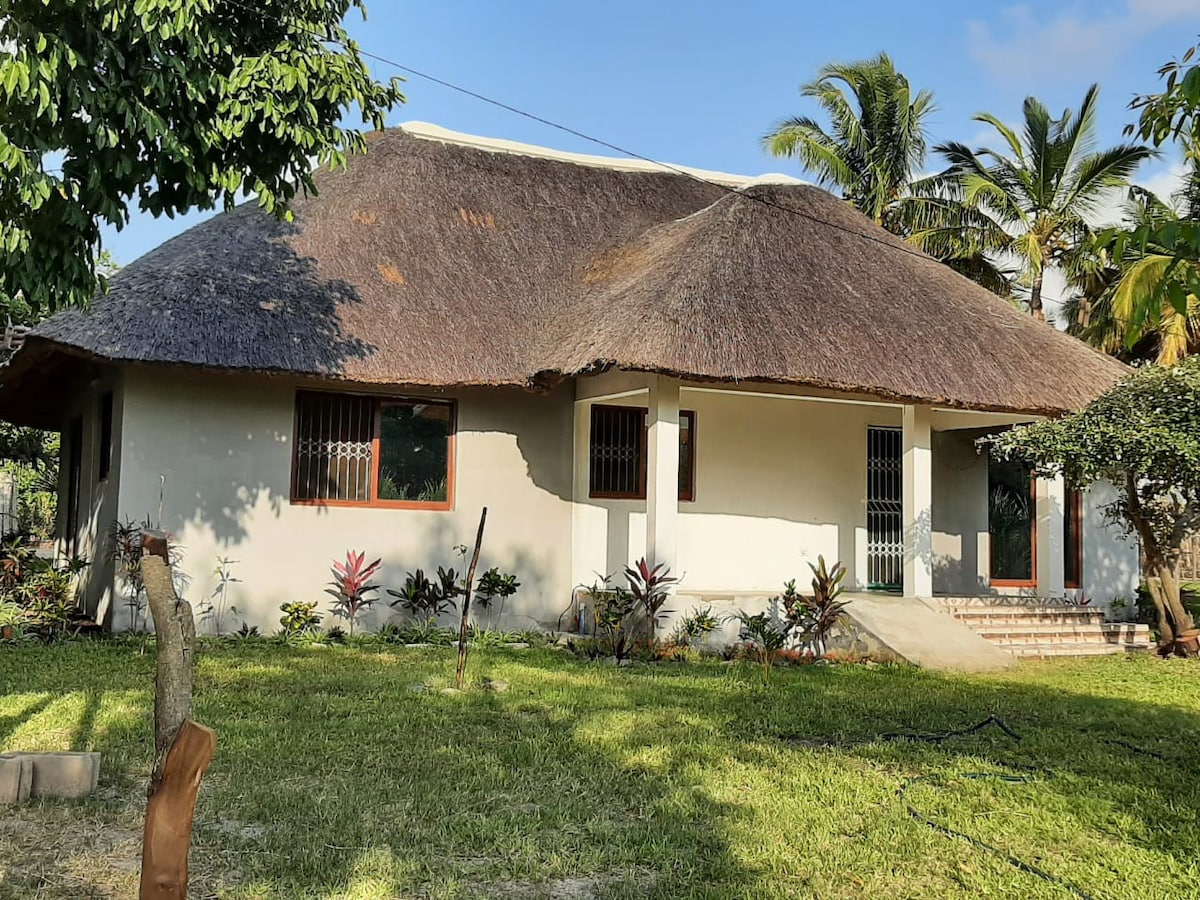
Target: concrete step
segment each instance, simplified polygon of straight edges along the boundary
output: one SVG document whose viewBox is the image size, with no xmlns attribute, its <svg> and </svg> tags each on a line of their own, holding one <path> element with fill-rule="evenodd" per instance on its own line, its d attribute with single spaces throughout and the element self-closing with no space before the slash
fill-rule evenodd
<svg viewBox="0 0 1200 900">
<path fill-rule="evenodd" d="M 1030 643 L 1147 643 L 1151 640 L 1149 626 L 1127 623 L 1108 623 L 1101 625 L 1059 625 L 1051 624 L 1023 625 L 999 628 L 986 626 L 975 628 L 976 632 L 986 639 L 996 644 Z"/>
<path fill-rule="evenodd" d="M 1074 657 L 1112 655 L 1129 652 L 1142 652 L 1151 650 L 1151 643 L 1123 643 L 1112 644 L 1090 643 L 1034 643 L 1011 645 L 1003 648 L 1015 656 L 1026 659 L 1033 658 Z"/>
<path fill-rule="evenodd" d="M 996 606 L 949 610 L 954 617 L 973 627 L 984 626 L 996 626 L 1005 627 L 1022 625 L 1051 624 L 1073 625 L 1090 624 L 1100 625 L 1105 623 L 1105 614 L 1103 610 L 1084 607 L 1008 607 Z"/>
<path fill-rule="evenodd" d="M 1151 643 L 1149 627 L 1134 623 L 1107 623 L 1103 609 L 1057 604 L 1008 605 L 974 602 L 960 605 L 949 599 L 941 607 L 992 645 L 1018 658 L 1103 655 L 1150 649 Z"/>
</svg>

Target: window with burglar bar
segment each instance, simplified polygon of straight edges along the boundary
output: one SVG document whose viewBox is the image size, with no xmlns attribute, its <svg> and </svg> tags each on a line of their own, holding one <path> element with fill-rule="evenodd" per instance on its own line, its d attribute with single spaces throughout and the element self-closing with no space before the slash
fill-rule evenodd
<svg viewBox="0 0 1200 900">
<path fill-rule="evenodd" d="M 589 496 L 598 499 L 646 499 L 647 440 L 648 433 L 646 408 L 594 405 L 591 409 Z M 681 410 L 679 424 L 679 500 L 687 501 L 694 500 L 695 454 L 695 412 Z"/>
<path fill-rule="evenodd" d="M 298 503 L 406 507 L 451 508 L 453 500 L 453 449 L 455 410 L 452 402 L 301 391 L 296 396 L 292 500 Z"/>
</svg>

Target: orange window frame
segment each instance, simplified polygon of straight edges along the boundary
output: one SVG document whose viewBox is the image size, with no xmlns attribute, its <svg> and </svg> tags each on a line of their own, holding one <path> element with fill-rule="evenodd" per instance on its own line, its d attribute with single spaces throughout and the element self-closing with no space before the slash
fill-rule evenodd
<svg viewBox="0 0 1200 900">
<path fill-rule="evenodd" d="M 620 492 L 596 491 L 591 488 L 591 467 L 592 461 L 591 446 L 594 418 L 589 415 L 589 499 L 632 500 L 645 500 L 647 493 L 648 437 L 648 423 L 644 420 L 648 411 L 644 408 L 613 405 L 593 404 L 592 410 L 619 410 L 624 411 L 636 409 L 643 413 L 643 422 L 638 450 L 639 462 L 639 482 L 637 492 Z M 686 420 L 689 438 L 687 446 L 689 482 L 680 488 L 677 499 L 682 502 L 695 502 L 696 461 L 696 415 L 694 410 L 681 410 L 679 416 L 681 421 Z"/>
<path fill-rule="evenodd" d="M 1064 579 L 1064 587 L 1071 589 L 1081 589 L 1083 581 L 1083 492 L 1079 490 L 1070 490 L 1068 494 L 1069 510 L 1073 517 L 1075 526 L 1072 535 L 1070 544 L 1066 549 L 1072 556 L 1076 578 L 1069 581 Z"/>
<path fill-rule="evenodd" d="M 454 510 L 456 482 L 457 405 L 456 401 L 416 397 L 357 395 L 335 392 L 307 391 L 303 393 L 322 393 L 334 397 L 366 397 L 372 401 L 371 475 L 368 500 L 310 499 L 296 497 L 299 470 L 299 443 L 296 437 L 299 432 L 299 402 L 294 402 L 294 417 L 290 505 L 301 506 L 370 508 L 440 511 Z M 447 435 L 447 478 L 446 500 L 440 501 L 391 500 L 378 498 L 380 478 L 379 474 L 381 463 L 381 420 L 383 408 L 387 406 L 418 404 L 449 406 L 449 431 Z"/>
</svg>

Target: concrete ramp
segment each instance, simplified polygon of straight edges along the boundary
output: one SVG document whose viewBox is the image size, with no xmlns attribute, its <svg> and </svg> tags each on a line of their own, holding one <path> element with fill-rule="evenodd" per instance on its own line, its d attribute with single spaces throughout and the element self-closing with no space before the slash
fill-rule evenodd
<svg viewBox="0 0 1200 900">
<path fill-rule="evenodd" d="M 857 628 L 901 659 L 932 669 L 971 672 L 996 670 L 1013 666 L 1016 662 L 1015 657 L 992 644 L 952 616 L 919 599 L 892 595 L 870 594 L 847 594 L 841 599 L 850 601 L 844 612 Z"/>
</svg>

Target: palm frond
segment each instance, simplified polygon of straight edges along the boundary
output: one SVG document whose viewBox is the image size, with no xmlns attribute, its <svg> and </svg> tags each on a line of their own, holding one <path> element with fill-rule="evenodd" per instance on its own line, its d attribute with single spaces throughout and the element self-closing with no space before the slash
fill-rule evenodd
<svg viewBox="0 0 1200 900">
<path fill-rule="evenodd" d="M 1054 123 L 1046 107 L 1036 97 L 1026 97 L 1023 105 L 1024 121 L 1024 138 L 1028 151 L 1027 163 L 1022 166 L 1029 175 L 1030 198 L 1036 205 L 1044 207 L 1052 192 L 1049 185 L 1051 168 L 1051 132 Z"/>
<path fill-rule="evenodd" d="M 763 137 L 763 145 L 773 156 L 797 158 L 806 169 L 814 174 L 821 185 L 828 187 L 837 187 L 844 191 L 852 190 L 861 176 L 845 157 L 842 146 L 812 119 L 800 117 L 785 120 L 779 123 L 774 130 Z"/>
<path fill-rule="evenodd" d="M 1003 298 L 1008 299 L 1013 298 L 1016 281 L 1016 271 L 999 265 L 985 255 L 980 254 L 967 257 L 957 257 L 944 260 L 947 266 Z"/>
<path fill-rule="evenodd" d="M 1061 209 L 1073 208 L 1085 213 L 1092 212 L 1108 191 L 1126 184 L 1141 163 L 1156 156 L 1155 151 L 1141 145 L 1124 144 L 1104 150 L 1081 159 L 1070 177 L 1070 188 L 1058 203 Z"/>
<path fill-rule="evenodd" d="M 1022 164 L 1026 163 L 1024 150 L 1015 132 L 997 117 L 988 113 L 980 113 L 973 117 L 975 121 L 990 125 L 1004 138 L 1015 159 Z"/>
</svg>

